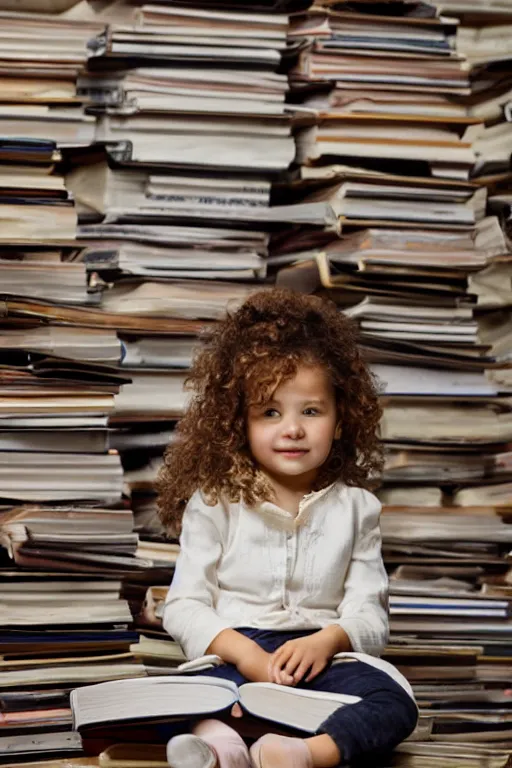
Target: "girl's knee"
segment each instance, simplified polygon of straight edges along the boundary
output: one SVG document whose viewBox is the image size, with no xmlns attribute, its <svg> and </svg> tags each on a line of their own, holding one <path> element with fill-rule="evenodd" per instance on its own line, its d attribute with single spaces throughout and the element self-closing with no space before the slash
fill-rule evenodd
<svg viewBox="0 0 512 768">
<path fill-rule="evenodd" d="M 387 745 L 392 748 L 406 739 L 414 730 L 417 724 L 419 715 L 417 705 L 411 696 L 405 690 L 399 690 L 391 692 L 387 691 L 384 695 L 376 697 L 372 703 L 377 707 L 378 711 L 382 713 L 386 712 L 384 719 L 389 723 L 389 735 L 394 743 Z"/>
<path fill-rule="evenodd" d="M 419 712 L 415 701 L 409 696 L 405 694 L 403 709 L 404 711 L 403 718 L 404 730 L 404 734 L 401 740 L 402 741 L 412 733 L 416 727 L 419 717 Z"/>
<path fill-rule="evenodd" d="M 370 761 L 369 765 L 387 757 L 397 745 L 406 739 L 414 730 L 417 720 L 417 710 L 411 698 L 409 703 L 400 696 L 398 700 L 393 700 L 394 697 L 386 697 L 381 700 L 376 696 L 356 704 L 343 707 L 322 723 L 319 732 L 328 734 L 336 744 L 345 761 L 352 763 Z"/>
</svg>

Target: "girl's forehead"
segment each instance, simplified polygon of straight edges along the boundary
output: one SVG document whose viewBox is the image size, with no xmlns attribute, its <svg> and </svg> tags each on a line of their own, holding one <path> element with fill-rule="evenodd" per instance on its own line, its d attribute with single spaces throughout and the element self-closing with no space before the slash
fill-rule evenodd
<svg viewBox="0 0 512 768">
<path fill-rule="evenodd" d="M 273 393 L 273 397 L 279 396 L 302 395 L 310 397 L 321 398 L 328 396 L 333 392 L 333 387 L 330 375 L 326 367 L 319 364 L 299 364 L 294 374 L 280 382 L 275 388 Z"/>
<path fill-rule="evenodd" d="M 274 375 L 269 375 L 263 379 L 252 377 L 247 383 L 247 400 L 249 406 L 258 406 L 272 401 L 291 398 L 305 400 L 326 400 L 334 396 L 334 389 L 328 369 L 319 363 L 297 363 L 293 368 L 283 371 L 274 371 Z"/>
<path fill-rule="evenodd" d="M 296 368 L 293 374 L 280 382 L 279 387 L 296 388 L 325 386 L 330 380 L 329 374 L 327 370 L 324 366 L 317 364 L 307 364 L 299 363 Z"/>
</svg>

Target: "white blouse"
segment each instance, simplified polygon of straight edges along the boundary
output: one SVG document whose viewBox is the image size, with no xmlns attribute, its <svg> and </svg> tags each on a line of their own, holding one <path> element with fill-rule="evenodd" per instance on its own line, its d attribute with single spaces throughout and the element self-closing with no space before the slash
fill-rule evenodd
<svg viewBox="0 0 512 768">
<path fill-rule="evenodd" d="M 316 629 L 337 623 L 347 632 L 355 652 L 378 656 L 386 645 L 388 634 L 387 601 L 387 577 L 382 560 L 379 524 L 380 502 L 368 491 L 336 483 L 326 488 L 303 497 L 297 517 L 268 501 L 252 509 L 241 503 L 222 502 L 208 507 L 199 491 L 193 495 L 184 512 L 180 554 L 164 610 L 163 624 L 168 633 L 180 643 L 188 659 L 200 658 L 219 633 L 226 628 L 249 627 L 282 630 Z"/>
</svg>

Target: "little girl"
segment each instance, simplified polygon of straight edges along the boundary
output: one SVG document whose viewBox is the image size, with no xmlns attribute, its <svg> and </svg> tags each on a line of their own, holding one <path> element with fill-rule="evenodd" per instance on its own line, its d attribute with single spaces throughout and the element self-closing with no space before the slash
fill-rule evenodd
<svg viewBox="0 0 512 768">
<path fill-rule="evenodd" d="M 360 355 L 355 328 L 331 302 L 279 289 L 256 292 L 239 309 L 209 331 L 188 380 L 194 395 L 179 426 L 178 441 L 168 449 L 159 483 L 161 517 L 166 525 L 181 531 L 181 550 L 164 612 L 164 627 L 182 646 L 189 660 L 216 653 L 225 663 L 209 673 L 237 682 L 257 681 L 286 686 L 355 695 L 357 702 L 338 708 L 309 739 L 267 733 L 252 745 L 250 752 L 237 732 L 219 720 L 203 720 L 190 733 L 176 736 L 168 743 L 168 759 L 172 768 L 326 768 L 390 750 L 414 730 L 418 713 L 409 684 L 392 666 L 378 659 L 387 641 L 387 581 L 381 555 L 378 499 L 364 488 L 374 479 L 381 462 L 377 431 L 381 411 L 372 378 Z"/>
</svg>

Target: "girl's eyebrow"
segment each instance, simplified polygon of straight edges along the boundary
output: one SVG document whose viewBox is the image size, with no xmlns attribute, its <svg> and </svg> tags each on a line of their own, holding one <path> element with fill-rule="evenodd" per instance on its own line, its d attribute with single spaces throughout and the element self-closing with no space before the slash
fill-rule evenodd
<svg viewBox="0 0 512 768">
<path fill-rule="evenodd" d="M 272 400 L 258 403 L 250 403 L 248 408 L 252 408 L 258 410 L 264 410 L 270 407 L 272 407 L 280 404 L 276 401 Z"/>
<path fill-rule="evenodd" d="M 325 405 L 325 400 L 321 398 L 310 398 L 308 399 L 304 399 L 301 403 L 302 407 L 305 407 L 307 405 Z M 267 408 L 271 406 L 277 406 L 281 405 L 281 400 L 272 399 L 261 405 L 259 407 L 263 408 Z"/>
</svg>

